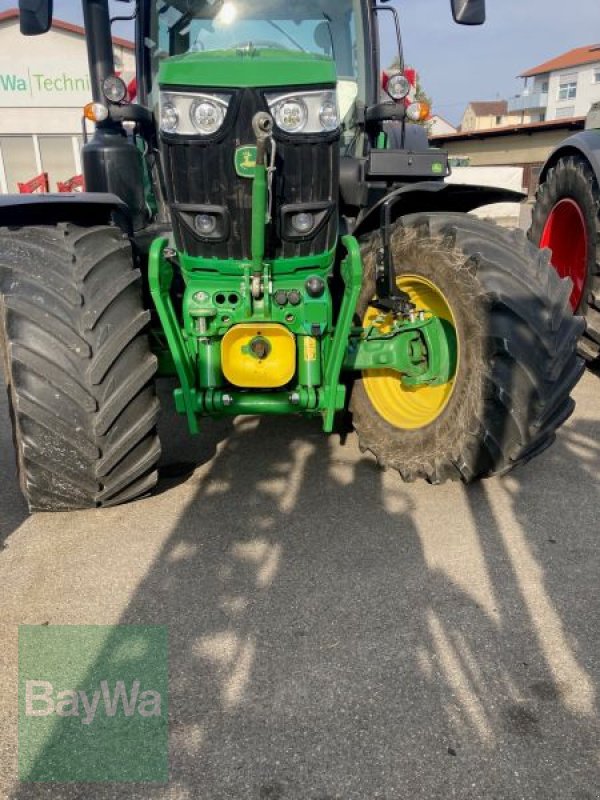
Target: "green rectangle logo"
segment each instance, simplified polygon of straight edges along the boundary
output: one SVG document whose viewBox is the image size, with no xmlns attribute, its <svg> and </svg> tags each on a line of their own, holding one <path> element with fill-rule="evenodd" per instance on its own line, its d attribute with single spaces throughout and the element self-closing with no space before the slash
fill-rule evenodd
<svg viewBox="0 0 600 800">
<path fill-rule="evenodd" d="M 133 782 L 167 782 L 169 777 L 168 754 L 168 636 L 166 626 L 19 626 L 19 676 L 18 699 L 19 745 L 19 776 L 22 781 L 35 782 Z"/>
</svg>

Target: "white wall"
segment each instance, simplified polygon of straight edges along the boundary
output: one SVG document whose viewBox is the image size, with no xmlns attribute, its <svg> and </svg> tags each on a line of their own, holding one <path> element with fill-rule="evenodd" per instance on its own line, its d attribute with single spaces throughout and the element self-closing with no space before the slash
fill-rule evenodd
<svg viewBox="0 0 600 800">
<path fill-rule="evenodd" d="M 523 191 L 523 168 L 519 167 L 455 167 L 447 181 L 451 183 L 497 187 L 519 192 Z M 471 213 L 481 218 L 501 220 L 505 223 L 518 227 L 521 210 L 521 203 L 500 203 L 486 206 Z"/>
<path fill-rule="evenodd" d="M 600 101 L 600 82 L 596 83 L 594 79 L 596 70 L 600 70 L 600 60 L 595 63 L 551 73 L 549 79 L 549 90 L 547 116 L 548 120 L 558 119 L 561 111 L 573 110 L 572 116 L 581 117 L 586 116 L 591 107 L 592 103 Z M 577 93 L 576 98 L 568 100 L 558 100 L 561 77 L 570 75 L 576 76 L 577 84 Z"/>
</svg>

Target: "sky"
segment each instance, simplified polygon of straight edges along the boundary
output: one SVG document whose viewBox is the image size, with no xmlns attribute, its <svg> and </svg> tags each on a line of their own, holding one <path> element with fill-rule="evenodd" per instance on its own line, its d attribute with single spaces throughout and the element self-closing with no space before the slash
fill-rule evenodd
<svg viewBox="0 0 600 800">
<path fill-rule="evenodd" d="M 523 84 L 516 75 L 572 48 L 600 42 L 600 0 L 487 0 L 488 20 L 485 26 L 471 28 L 453 24 L 449 0 L 392 0 L 401 17 L 406 63 L 419 71 L 423 87 L 433 100 L 433 110 L 455 124 L 459 122 L 468 103 L 473 100 L 505 99 L 519 92 Z M 70 21 L 81 22 L 80 0 L 55 0 L 55 16 Z M 121 14 L 127 13 L 132 5 L 112 0 L 112 6 Z M 0 11 L 16 5 L 17 0 L 0 0 Z M 389 32 L 386 51 L 394 55 L 394 43 Z M 116 30 L 122 35 L 128 32 L 121 27 Z"/>
</svg>

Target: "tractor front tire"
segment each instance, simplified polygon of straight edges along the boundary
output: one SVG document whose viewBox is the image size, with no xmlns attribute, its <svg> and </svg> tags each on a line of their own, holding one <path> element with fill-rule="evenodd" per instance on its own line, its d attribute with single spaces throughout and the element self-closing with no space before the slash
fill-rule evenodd
<svg viewBox="0 0 600 800">
<path fill-rule="evenodd" d="M 0 230 L 0 348 L 9 399 L 20 484 L 31 511 L 61 511 L 117 505 L 150 493 L 156 483 L 160 446 L 156 431 L 159 408 L 153 381 L 158 363 L 150 351 L 146 330 L 150 315 L 142 305 L 140 271 L 134 267 L 130 242 L 116 227 L 85 227 L 63 224 Z"/>
<path fill-rule="evenodd" d="M 580 353 L 589 362 L 596 361 L 600 355 L 600 266 L 598 245 L 600 241 L 600 189 L 593 170 L 583 158 L 576 156 L 563 157 L 550 171 L 538 189 L 532 215 L 532 223 L 528 235 L 532 242 L 541 247 L 548 247 L 552 252 L 551 260 L 559 275 L 572 278 L 574 284 L 571 296 L 571 303 L 576 313 L 584 317 L 587 324 L 586 331 L 580 342 Z"/>
<path fill-rule="evenodd" d="M 557 428 L 569 418 L 575 406 L 570 394 L 585 368 L 575 352 L 584 323 L 573 315 L 569 305 L 570 281 L 561 280 L 549 265 L 548 255 L 534 247 L 521 231 L 507 231 L 464 214 L 432 213 L 407 216 L 395 223 L 391 246 L 399 287 L 408 292 L 418 309 L 431 311 L 453 325 L 458 347 L 457 367 L 453 380 L 441 387 L 406 388 L 395 372 L 365 372 L 354 384 L 350 406 L 361 449 L 373 452 L 382 467 L 397 469 L 406 482 L 422 478 L 435 484 L 451 479 L 469 483 L 477 479 L 505 473 L 543 451 L 553 442 Z M 378 231 L 362 239 L 364 282 L 357 310 L 360 323 L 377 319 L 371 303 L 375 293 L 375 277 L 381 241 Z"/>
</svg>

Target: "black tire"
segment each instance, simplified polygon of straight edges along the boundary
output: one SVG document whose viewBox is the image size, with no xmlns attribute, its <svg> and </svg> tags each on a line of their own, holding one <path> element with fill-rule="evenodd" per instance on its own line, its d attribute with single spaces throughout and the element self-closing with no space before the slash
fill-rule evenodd
<svg viewBox="0 0 600 800">
<path fill-rule="evenodd" d="M 558 202 L 567 198 L 576 202 L 583 216 L 587 233 L 588 247 L 587 280 L 583 296 L 575 312 L 586 319 L 587 329 L 580 342 L 580 353 L 589 362 L 595 361 L 600 355 L 600 253 L 598 247 L 600 240 L 600 189 L 594 173 L 589 165 L 582 157 L 569 156 L 562 159 L 548 171 L 545 181 L 538 187 L 535 203 L 532 214 L 532 222 L 528 235 L 534 244 L 539 245 L 548 218 Z"/>
<path fill-rule="evenodd" d="M 461 355 L 451 399 L 435 421 L 413 431 L 393 426 L 377 412 L 368 395 L 362 377 L 354 383 L 350 407 L 362 451 L 370 450 L 383 468 L 396 468 L 407 482 L 421 477 L 434 484 L 450 479 L 468 482 L 506 472 L 541 452 L 553 442 L 557 428 L 569 418 L 575 406 L 570 394 L 585 366 L 575 353 L 583 325 L 582 319 L 574 317 L 569 306 L 570 282 L 561 281 L 549 265 L 548 254 L 536 249 L 520 231 L 507 231 L 464 214 L 437 213 L 406 216 L 397 222 L 391 240 L 397 275 L 409 273 L 433 282 L 444 294 L 454 314 Z M 374 295 L 379 232 L 363 239 L 364 283 L 357 310 L 361 321 Z"/>
<path fill-rule="evenodd" d="M 21 488 L 32 511 L 53 511 L 112 506 L 146 495 L 156 485 L 160 446 L 156 431 L 159 408 L 153 381 L 157 366 L 145 332 L 150 314 L 142 307 L 140 270 L 134 268 L 130 243 L 116 227 L 80 227 L 70 224 L 0 230 L 0 343 L 9 398 Z"/>
</svg>

